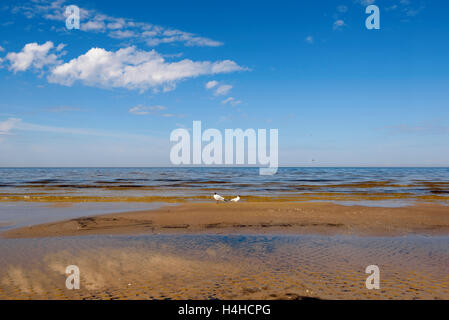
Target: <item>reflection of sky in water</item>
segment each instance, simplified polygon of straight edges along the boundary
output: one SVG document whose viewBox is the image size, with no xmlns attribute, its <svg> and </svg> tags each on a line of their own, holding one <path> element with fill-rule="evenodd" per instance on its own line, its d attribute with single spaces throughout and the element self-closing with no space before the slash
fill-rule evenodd
<svg viewBox="0 0 449 320">
<path fill-rule="evenodd" d="M 337 235 L 333 236 L 313 235 L 248 235 L 240 234 L 224 235 L 204 234 L 198 235 L 163 234 L 159 235 L 93 235 L 73 237 L 26 239 L 1 239 L 0 254 L 13 254 L 18 247 L 41 248 L 35 253 L 40 254 L 60 249 L 77 251 L 89 248 L 95 250 L 114 248 L 137 248 L 147 250 L 155 250 L 169 252 L 174 254 L 194 256 L 208 256 L 207 249 L 225 249 L 226 254 L 246 256 L 259 256 L 267 254 L 276 254 L 285 249 L 282 253 L 294 254 L 302 249 L 343 248 L 365 251 L 366 255 L 375 252 L 382 257 L 407 256 L 409 261 L 423 257 L 430 263 L 435 263 L 439 261 L 430 261 L 434 256 L 446 262 L 439 267 L 449 268 L 449 236 L 431 236 L 411 235 L 399 237 L 368 237 Z M 338 252 L 343 254 L 345 250 Z"/>
<path fill-rule="evenodd" d="M 379 298 L 409 299 L 418 297 L 424 299 L 449 299 L 449 237 L 426 237 L 422 236 L 388 237 L 322 236 L 314 235 L 286 236 L 228 235 L 141 235 L 135 236 L 122 235 L 118 236 L 92 236 L 38 239 L 0 239 L 0 279 L 3 286 L 0 297 L 18 296 L 28 298 L 36 298 L 39 292 L 50 297 L 80 298 L 94 296 L 108 299 L 112 297 L 135 298 L 137 294 L 142 298 L 183 298 L 201 299 L 218 298 L 222 299 L 244 297 L 263 299 L 276 297 L 287 298 L 286 294 L 309 295 L 330 299 Z M 64 267 L 73 264 L 80 266 L 82 280 L 82 290 L 69 291 L 64 289 Z M 378 265 L 381 271 L 381 290 L 366 290 L 365 285 L 366 276 L 365 267 L 372 264 Z"/>
<path fill-rule="evenodd" d="M 62 220 L 75 218 L 84 216 L 131 211 L 154 209 L 161 205 L 157 203 L 67 203 L 47 204 L 49 203 L 8 202 L 4 203 L 0 203 L 0 231 L 8 229 Z"/>
</svg>

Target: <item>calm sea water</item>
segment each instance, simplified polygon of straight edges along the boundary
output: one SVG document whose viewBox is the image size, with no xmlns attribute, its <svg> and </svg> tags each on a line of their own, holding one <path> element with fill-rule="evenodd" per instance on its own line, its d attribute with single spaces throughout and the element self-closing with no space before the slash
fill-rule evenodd
<svg viewBox="0 0 449 320">
<path fill-rule="evenodd" d="M 92 196 L 113 197 L 148 196 L 199 197 L 209 195 L 216 191 L 227 194 L 239 194 L 247 196 L 294 196 L 316 194 L 327 194 L 408 195 L 449 197 L 449 168 L 279 168 L 278 173 L 272 176 L 260 176 L 257 168 L 0 168 L 0 200 L 7 201 L 7 195 L 37 195 Z"/>
</svg>

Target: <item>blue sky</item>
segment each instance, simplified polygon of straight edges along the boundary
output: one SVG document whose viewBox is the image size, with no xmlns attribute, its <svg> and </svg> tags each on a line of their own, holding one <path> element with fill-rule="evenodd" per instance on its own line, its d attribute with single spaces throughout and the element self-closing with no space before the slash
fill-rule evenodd
<svg viewBox="0 0 449 320">
<path fill-rule="evenodd" d="M 281 165 L 316 166 L 447 166 L 449 162 L 449 48 L 447 19 L 449 4 L 442 0 L 252 1 L 51 1 L 35 0 L 31 1 L 2 1 L 0 5 L 0 166 L 140 166 L 169 165 L 170 132 L 179 127 L 192 128 L 192 120 L 201 120 L 204 128 L 279 128 L 279 161 Z M 64 7 L 74 4 L 81 9 L 81 30 L 66 30 Z M 365 29 L 366 6 L 373 3 L 380 7 L 380 30 Z"/>
</svg>

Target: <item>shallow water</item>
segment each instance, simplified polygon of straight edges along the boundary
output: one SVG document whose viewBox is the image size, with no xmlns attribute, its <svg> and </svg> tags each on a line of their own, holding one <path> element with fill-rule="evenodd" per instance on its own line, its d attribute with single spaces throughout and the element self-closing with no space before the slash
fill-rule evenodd
<svg viewBox="0 0 449 320">
<path fill-rule="evenodd" d="M 428 237 L 412 236 L 387 238 L 327 236 L 165 235 L 115 236 L 76 237 L 32 239 L 0 239 L 0 299 L 22 298 L 79 299 L 133 299 L 137 298 L 176 299 L 289 299 L 307 296 L 328 299 L 390 298 L 395 299 L 449 299 L 449 237 Z M 256 168 L 75 168 L 53 169 L 44 168 L 22 169 L 0 169 L 0 231 L 10 228 L 89 215 L 135 210 L 151 209 L 168 200 L 205 200 L 215 191 L 227 196 L 239 193 L 244 201 L 270 200 L 285 200 L 332 201 L 347 205 L 362 204 L 378 206 L 402 206 L 421 201 L 437 201 L 447 204 L 449 189 L 449 168 L 281 168 L 276 176 L 259 176 Z M 65 287 L 65 268 L 69 265 L 78 265 L 81 272 L 81 289 L 72 291 Z M 381 290 L 367 290 L 365 267 L 373 264 L 378 265 L 381 272 Z"/>
<path fill-rule="evenodd" d="M 122 212 L 129 211 L 148 210 L 155 209 L 163 205 L 162 203 L 89 203 L 46 203 L 24 202 L 0 202 L 0 232 L 8 229 L 64 220 L 87 216 Z"/>
<path fill-rule="evenodd" d="M 272 176 L 260 176 L 257 168 L 229 168 L 0 168 L 0 201 L 90 201 L 107 201 L 153 201 L 152 197 L 172 197 L 173 201 L 187 199 L 204 199 L 217 190 L 227 196 L 241 194 L 244 198 L 255 197 L 286 198 L 291 197 L 308 200 L 319 200 L 323 198 L 337 201 L 414 199 L 446 202 L 449 198 L 449 168 L 279 168 L 278 173 Z"/>
<path fill-rule="evenodd" d="M 328 299 L 449 299 L 449 237 L 431 237 L 413 236 L 385 238 L 332 236 L 310 236 L 182 235 L 143 235 L 139 236 L 97 236 L 39 239 L 0 239 L 0 299 L 20 298 L 83 299 L 236 299 L 291 299 L 307 296 Z M 68 290 L 65 286 L 65 268 L 69 265 L 78 265 L 81 275 L 81 290 Z M 368 290 L 365 286 L 366 277 L 365 268 L 372 263 L 380 267 L 380 290 Z"/>
</svg>

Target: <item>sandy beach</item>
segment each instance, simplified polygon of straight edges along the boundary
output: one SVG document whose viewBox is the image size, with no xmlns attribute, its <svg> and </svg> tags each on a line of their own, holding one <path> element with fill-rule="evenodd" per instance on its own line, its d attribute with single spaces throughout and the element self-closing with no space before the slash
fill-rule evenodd
<svg viewBox="0 0 449 320">
<path fill-rule="evenodd" d="M 433 204 L 424 204 L 400 208 L 346 206 L 330 203 L 260 203 L 242 202 L 238 203 L 192 203 L 164 206 L 158 209 L 89 216 L 7 230 L 1 234 L 0 283 L 0 299 L 301 299 L 305 297 L 323 299 L 449 299 L 448 251 L 449 219 L 447 207 Z M 365 288 L 366 266 L 374 263 L 382 269 L 382 290 L 369 290 Z M 81 290 L 65 289 L 65 266 L 78 265 L 81 271 Z"/>
<path fill-rule="evenodd" d="M 226 234 L 230 233 L 261 234 L 306 234 L 380 236 L 394 236 L 414 234 L 431 235 L 449 235 L 449 215 L 447 206 L 427 204 L 403 208 L 388 208 L 353 206 L 346 206 L 328 203 L 241 203 L 191 203 L 174 206 L 166 206 L 156 210 L 129 212 L 85 217 L 9 230 L 1 235 L 8 238 L 27 238 L 73 236 L 105 234 L 171 234 L 175 233 L 190 234 Z"/>
</svg>

